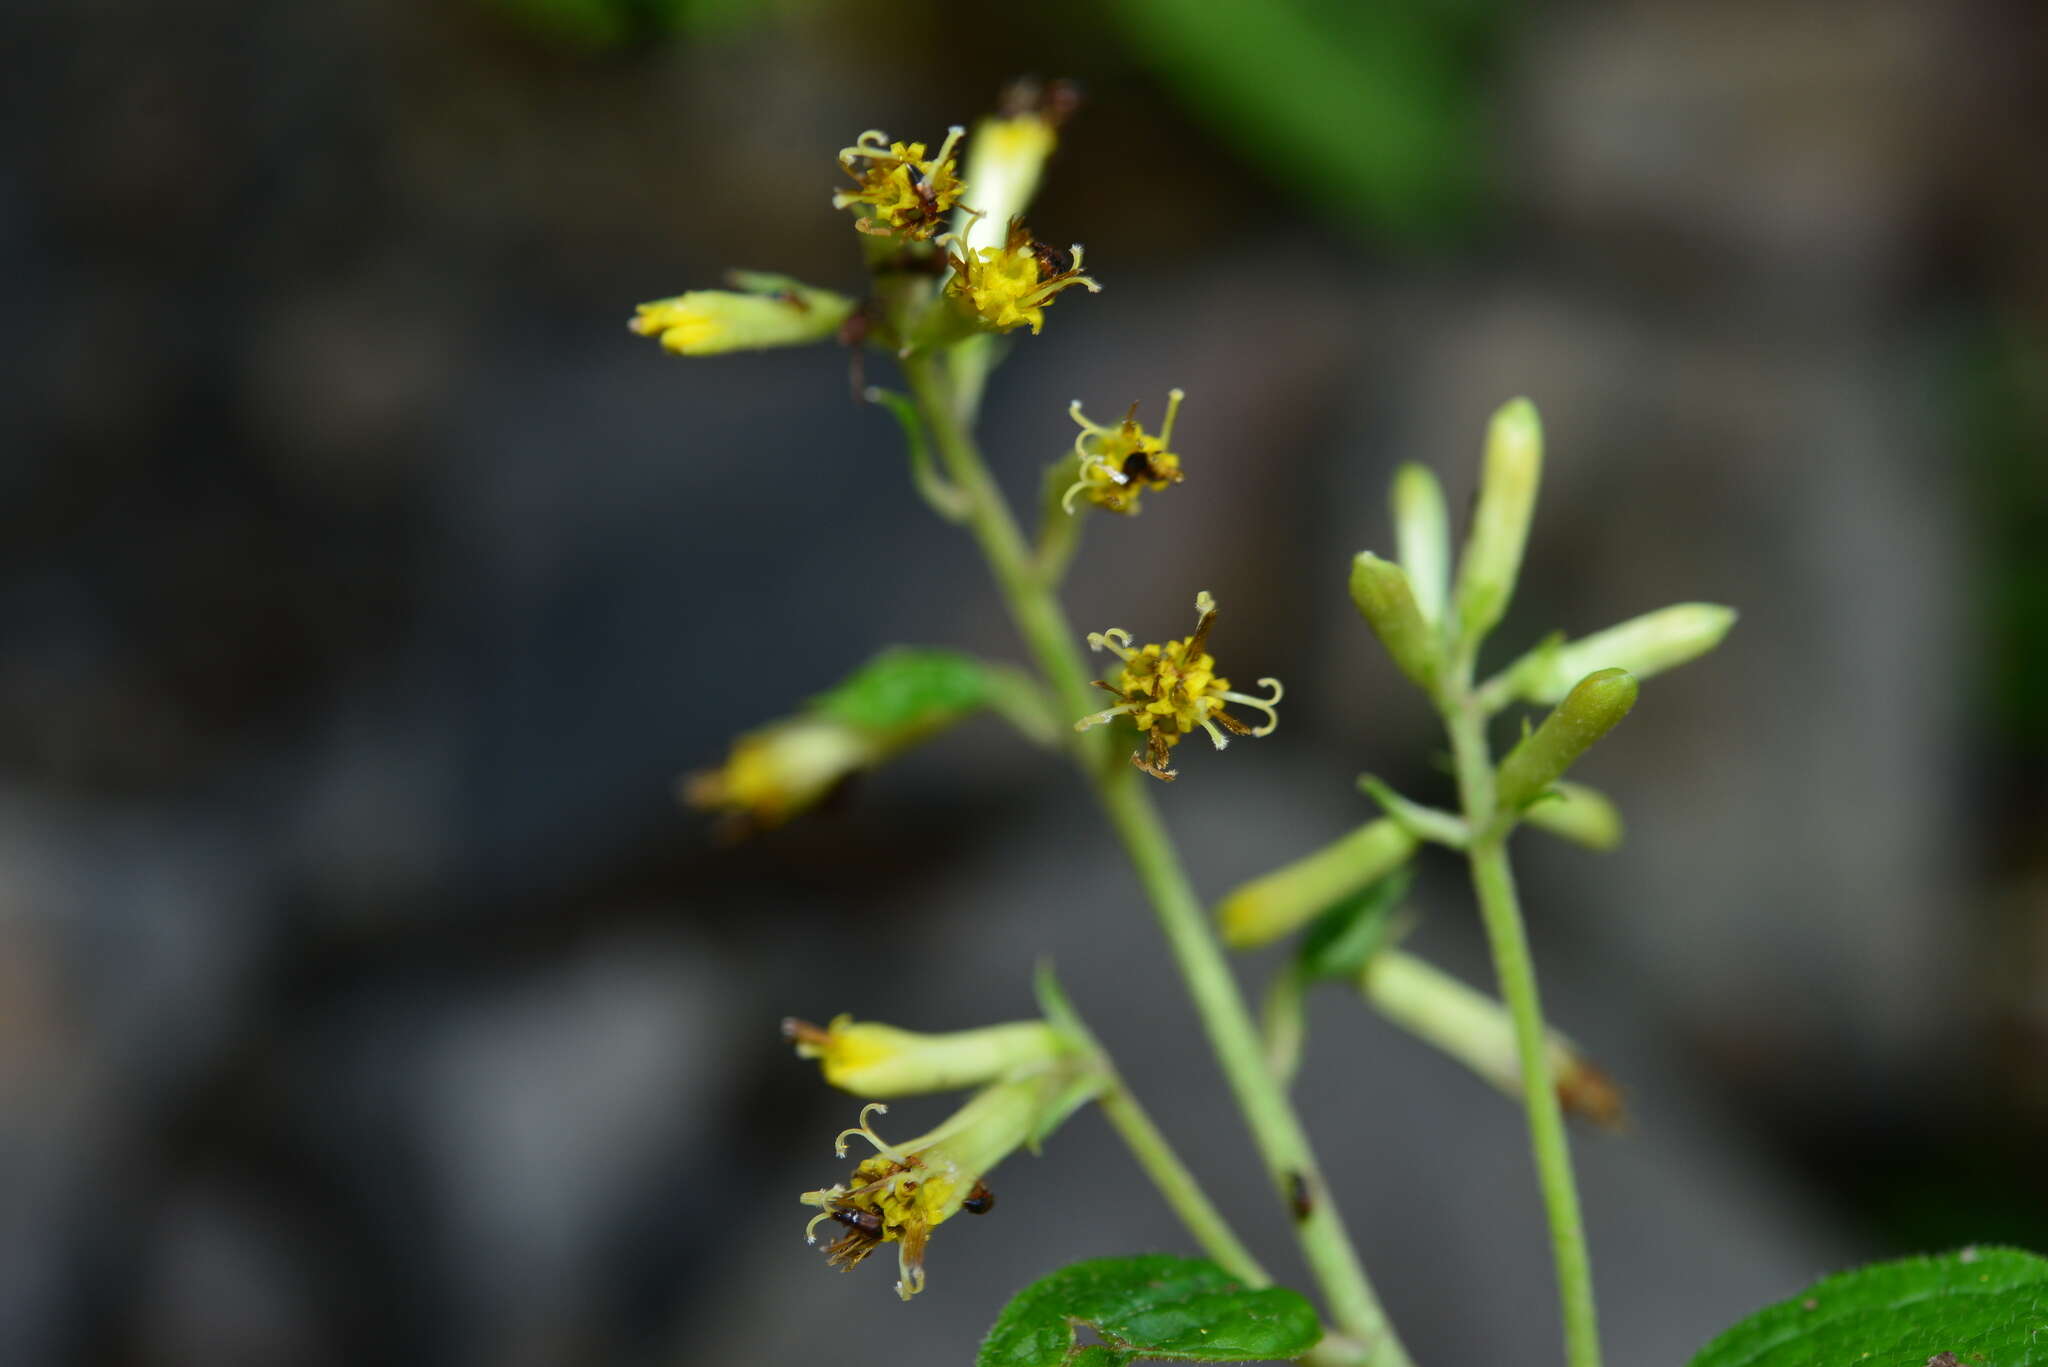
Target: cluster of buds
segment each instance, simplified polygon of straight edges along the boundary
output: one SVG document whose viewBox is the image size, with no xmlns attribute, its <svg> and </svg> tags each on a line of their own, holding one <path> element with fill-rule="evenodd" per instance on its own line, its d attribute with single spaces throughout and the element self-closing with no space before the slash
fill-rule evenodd
<svg viewBox="0 0 2048 1367">
<path fill-rule="evenodd" d="M 851 1141 L 862 1140 L 874 1149 L 843 1182 L 801 1194 L 801 1202 L 818 1210 L 806 1228 L 807 1241 L 816 1244 L 820 1225 L 831 1223 L 841 1232 L 826 1252 L 830 1265 L 851 1269 L 886 1242 L 899 1244 L 898 1295 L 907 1300 L 925 1287 L 925 1252 L 933 1229 L 962 1211 L 985 1215 L 996 1203 L 985 1177 L 1019 1148 L 1035 1148 L 1076 1109 L 1099 1093 L 1109 1078 L 1096 1056 L 1044 1021 L 1017 1022 L 946 1034 L 922 1034 L 840 1016 L 825 1028 L 792 1018 L 783 1027 L 800 1057 L 818 1059 L 827 1083 L 859 1095 L 895 1097 L 976 1087 L 981 1089 L 945 1122 L 924 1135 L 894 1143 L 877 1134 L 869 1117 L 888 1111 L 880 1100 L 864 1105 L 857 1124 L 838 1135 L 834 1152 L 844 1159 Z"/>
<path fill-rule="evenodd" d="M 1405 465 L 1394 479 L 1391 502 L 1398 554 L 1394 561 L 1361 551 L 1353 562 L 1350 588 L 1359 613 L 1406 677 L 1433 696 L 1452 679 L 1469 679 L 1479 645 L 1505 614 L 1518 578 L 1541 477 L 1544 436 L 1533 404 L 1518 398 L 1499 409 L 1489 426 L 1472 523 L 1453 582 L 1447 506 L 1437 479 L 1421 465 Z M 1471 688 L 1473 702 L 1488 715 L 1521 700 L 1554 706 L 1496 766 L 1493 789 L 1503 825 L 1523 822 L 1595 849 L 1611 849 L 1620 839 L 1620 821 L 1611 803 L 1595 790 L 1566 780 L 1566 772 L 1634 707 L 1641 681 L 1714 649 L 1732 626 L 1736 613 L 1719 605 L 1687 602 L 1653 612 L 1575 641 L 1547 639 L 1493 678 Z M 1248 949 L 1284 936 L 1403 865 L 1425 839 L 1461 840 L 1497 833 L 1465 830 L 1457 818 L 1396 799 L 1374 780 L 1366 785 L 1389 813 L 1352 834 L 1231 892 L 1217 907 L 1221 929 L 1231 944 Z"/>
</svg>

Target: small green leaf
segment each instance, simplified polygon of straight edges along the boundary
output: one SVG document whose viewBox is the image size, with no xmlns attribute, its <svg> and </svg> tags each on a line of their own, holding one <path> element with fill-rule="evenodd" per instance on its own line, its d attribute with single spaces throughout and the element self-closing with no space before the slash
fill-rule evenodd
<svg viewBox="0 0 2048 1367">
<path fill-rule="evenodd" d="M 848 725 L 884 735 L 941 726 L 987 704 L 990 689 L 983 664 L 969 656 L 943 649 L 896 647 L 881 652 L 836 687 L 812 700 L 811 710 Z"/>
<path fill-rule="evenodd" d="M 1979 1367 L 2043 1367 L 2048 1364 L 2048 1261 L 2018 1249 L 1988 1247 L 1877 1264 L 1824 1279 L 1803 1292 L 1755 1314 L 1717 1337 L 1693 1360 L 1691 1367 L 1922 1367 L 1935 1361 Z"/>
<path fill-rule="evenodd" d="M 1400 907 L 1413 881 L 1412 869 L 1403 868 L 1373 883 L 1364 890 L 1328 909 L 1304 934 L 1298 951 L 1297 970 L 1306 982 L 1354 978 L 1376 952 L 1395 939 L 1394 913 Z"/>
<path fill-rule="evenodd" d="M 1165 1254 L 1082 1261 L 1045 1277 L 1018 1294 L 1004 1310 L 980 1348 L 975 1367 L 1121 1367 L 1134 1361 L 1239 1362 L 1297 1358 L 1314 1346 L 1322 1334 L 1316 1313 L 1302 1295 L 1283 1288 L 1249 1290 L 1211 1262 Z M 1101 1342 L 1082 1344 L 1084 1334 Z"/>
</svg>

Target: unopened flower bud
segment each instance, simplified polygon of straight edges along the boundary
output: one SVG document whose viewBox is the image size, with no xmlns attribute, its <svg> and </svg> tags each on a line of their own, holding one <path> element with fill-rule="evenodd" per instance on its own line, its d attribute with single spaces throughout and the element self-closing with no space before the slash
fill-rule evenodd
<svg viewBox="0 0 2048 1367">
<path fill-rule="evenodd" d="M 1350 582 L 1351 598 L 1380 642 L 1408 678 L 1426 692 L 1434 690 L 1437 671 L 1436 637 L 1420 610 L 1409 579 L 1402 567 L 1366 551 L 1355 556 Z"/>
<path fill-rule="evenodd" d="M 1457 608 L 1462 639 L 1472 644 L 1483 638 L 1504 615 L 1515 588 L 1541 475 L 1543 440 L 1538 412 L 1526 398 L 1516 398 L 1496 412 L 1489 427 L 1478 497 L 1460 568 L 1457 589 Z"/>
<path fill-rule="evenodd" d="M 1604 852 L 1616 848 L 1622 841 L 1623 826 L 1620 814 L 1610 799 L 1593 787 L 1569 781 L 1558 781 L 1550 786 L 1550 794 L 1531 804 L 1522 815 L 1527 824 L 1591 849 Z"/>
<path fill-rule="evenodd" d="M 1444 1052 L 1517 1102 L 1524 1096 L 1520 1062 L 1511 1017 L 1503 1005 L 1407 951 L 1387 947 L 1368 960 L 1358 981 L 1366 1000 L 1391 1021 Z M 1567 1037 L 1554 1030 L 1547 1032 L 1546 1055 L 1552 1079 L 1564 1108 L 1606 1128 L 1618 1128 L 1625 1120 L 1621 1093 L 1604 1071 L 1590 1063 Z"/>
<path fill-rule="evenodd" d="M 800 1057 L 819 1059 L 826 1083 L 845 1091 L 869 1097 L 888 1098 L 979 1086 L 1022 1068 L 1047 1064 L 1066 1051 L 1060 1035 L 1045 1021 L 1016 1022 L 957 1032 L 926 1034 L 870 1022 L 855 1022 L 850 1015 L 840 1015 L 824 1028 L 793 1018 L 784 1021 L 782 1029 Z"/>
<path fill-rule="evenodd" d="M 1547 790 L 1592 746 L 1631 710 L 1639 693 L 1636 679 L 1624 669 L 1601 669 L 1583 679 L 1542 723 L 1513 749 L 1499 767 L 1496 794 L 1498 804 L 1504 811 L 1517 812 Z"/>
<path fill-rule="evenodd" d="M 1302 926 L 1341 899 L 1359 891 L 1403 865 L 1416 851 L 1418 839 L 1390 818 L 1370 823 L 1320 850 L 1237 888 L 1218 905 L 1216 913 L 1223 939 L 1233 948 L 1248 949 L 1267 944 Z"/>
<path fill-rule="evenodd" d="M 657 337 L 666 349 L 682 355 L 708 355 L 733 351 L 804 345 L 833 339 L 854 311 L 855 300 L 833 292 L 804 286 L 785 277 L 734 271 L 733 280 L 744 292 L 714 290 L 696 291 L 640 305 L 629 325 L 639 335 Z"/>
<path fill-rule="evenodd" d="M 1625 669 L 1642 679 L 1686 663 L 1718 646 L 1738 617 L 1732 608 L 1706 603 L 1683 603 L 1651 612 L 1582 638 L 1537 650 L 1510 671 L 1516 695 L 1533 701 L 1553 704 L 1590 671 L 1609 666 Z"/>
<path fill-rule="evenodd" d="M 1417 607 L 1425 622 L 1435 626 L 1442 621 L 1449 583 L 1450 551 L 1447 508 L 1440 483 L 1428 468 L 1411 462 L 1398 469 L 1392 486 L 1391 501 L 1399 562 L 1407 575 Z"/>
<path fill-rule="evenodd" d="M 750 827 L 774 827 L 821 801 L 838 783 L 882 757 L 876 736 L 828 717 L 795 717 L 738 737 L 722 767 L 689 775 L 682 782 L 682 797 L 693 808 L 722 811 Z"/>
</svg>

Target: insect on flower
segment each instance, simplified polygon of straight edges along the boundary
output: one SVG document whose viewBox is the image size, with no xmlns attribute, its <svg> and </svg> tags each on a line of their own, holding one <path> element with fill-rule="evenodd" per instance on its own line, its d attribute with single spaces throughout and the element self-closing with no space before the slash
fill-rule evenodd
<svg viewBox="0 0 2048 1367">
<path fill-rule="evenodd" d="M 1044 306 L 1063 290 L 1078 285 L 1093 293 L 1101 288 L 1091 277 L 1081 274 L 1083 250 L 1078 244 L 1067 250 L 1036 241 L 1020 217 L 1011 218 L 1003 247 L 970 248 L 968 238 L 980 220 L 977 215 L 951 237 L 957 247 L 946 258 L 953 269 L 945 290 L 988 327 L 1003 333 L 1028 324 L 1035 336 L 1042 330 Z"/>
<path fill-rule="evenodd" d="M 1137 403 L 1132 404 L 1124 419 L 1114 427 L 1101 427 L 1083 416 L 1079 399 L 1070 404 L 1070 414 L 1082 429 L 1074 444 L 1079 478 L 1062 494 L 1061 507 L 1071 515 L 1077 495 L 1106 510 L 1127 515 L 1137 514 L 1144 489 L 1161 490 L 1183 479 L 1180 458 L 1168 448 L 1183 392 L 1175 388 L 1169 394 L 1164 424 L 1157 436 L 1150 434 L 1136 421 Z"/>
<path fill-rule="evenodd" d="M 1168 767 L 1171 749 L 1197 725 L 1207 731 L 1218 751 L 1228 746 L 1225 730 L 1237 735 L 1265 736 L 1278 727 L 1275 707 L 1284 694 L 1279 680 L 1267 676 L 1258 681 L 1271 695 L 1263 699 L 1230 690 L 1228 680 L 1216 675 L 1214 658 L 1204 649 L 1217 612 L 1214 600 L 1206 590 L 1197 594 L 1198 625 L 1189 638 L 1132 649 L 1132 634 L 1118 627 L 1087 636 L 1091 650 L 1110 650 L 1125 663 L 1115 682 L 1096 680 L 1093 684 L 1117 696 L 1118 704 L 1074 723 L 1078 732 L 1128 715 L 1144 736 L 1147 747 L 1131 756 L 1135 766 L 1158 779 L 1171 781 L 1179 771 Z M 1228 702 L 1264 711 L 1269 719 L 1263 726 L 1250 727 L 1223 709 Z"/>
</svg>

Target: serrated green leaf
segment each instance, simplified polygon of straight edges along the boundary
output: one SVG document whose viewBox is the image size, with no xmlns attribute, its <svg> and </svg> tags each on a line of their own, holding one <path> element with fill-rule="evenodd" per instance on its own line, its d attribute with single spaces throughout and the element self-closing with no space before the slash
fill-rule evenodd
<svg viewBox="0 0 2048 1367">
<path fill-rule="evenodd" d="M 1297 1358 L 1309 1350 L 1322 1336 L 1316 1313 L 1302 1295 L 1283 1288 L 1248 1290 L 1213 1263 L 1166 1254 L 1085 1260 L 1039 1280 L 1013 1298 L 987 1336 L 976 1359 L 977 1367 L 1122 1367 L 1134 1361 L 1239 1362 Z M 1079 1342 L 1088 1330 L 1100 1343 Z"/>
<path fill-rule="evenodd" d="M 1876 1264 L 1824 1279 L 1799 1294 L 1755 1314 L 1717 1337 L 1693 1359 L 1692 1367 L 1926 1367 L 1933 1362 L 1981 1367 L 2048 1367 L 2048 1260 L 2015 1248 L 1980 1248 Z"/>
<path fill-rule="evenodd" d="M 840 722 L 882 735 L 893 735 L 945 724 L 988 703 L 989 685 L 983 664 L 970 656 L 942 649 L 897 647 L 881 652 L 836 687 L 812 700 L 811 709 Z"/>
<path fill-rule="evenodd" d="M 1323 912 L 1301 939 L 1296 968 L 1306 982 L 1355 978 L 1372 956 L 1395 937 L 1394 917 L 1413 881 L 1413 871 L 1403 867 Z"/>
</svg>

